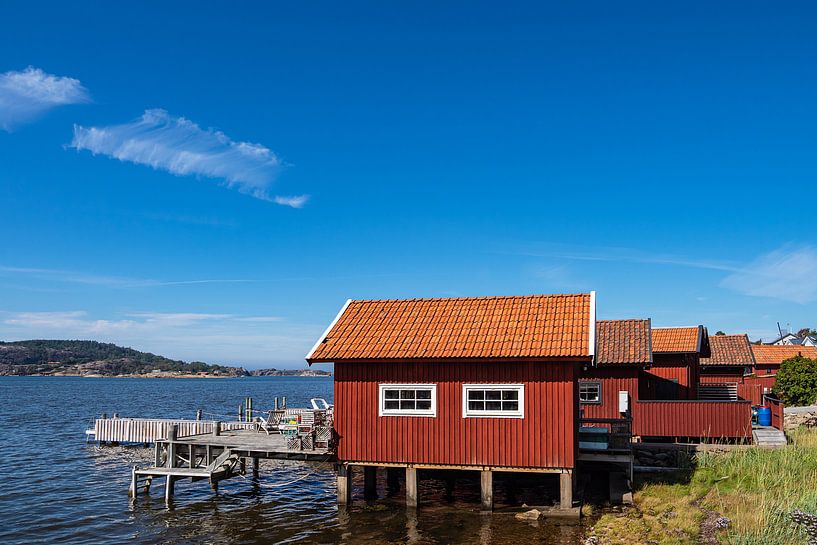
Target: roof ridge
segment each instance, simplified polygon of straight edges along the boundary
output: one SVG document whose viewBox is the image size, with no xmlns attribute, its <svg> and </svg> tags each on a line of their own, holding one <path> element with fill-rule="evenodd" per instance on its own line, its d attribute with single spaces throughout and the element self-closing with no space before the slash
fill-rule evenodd
<svg viewBox="0 0 817 545">
<path fill-rule="evenodd" d="M 478 300 L 496 300 L 519 299 L 548 298 L 561 298 L 585 296 L 590 296 L 590 292 L 577 292 L 579 293 L 551 294 L 506 295 L 494 296 L 475 296 L 453 297 L 428 297 L 406 298 L 372 299 L 351 299 L 352 303 L 404 302 L 413 302 L 418 301 L 422 302 L 439 301 L 455 301 Z"/>
</svg>

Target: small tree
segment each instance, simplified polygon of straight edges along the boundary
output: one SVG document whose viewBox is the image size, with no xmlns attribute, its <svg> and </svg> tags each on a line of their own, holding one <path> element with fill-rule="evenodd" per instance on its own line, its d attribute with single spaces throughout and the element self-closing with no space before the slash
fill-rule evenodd
<svg viewBox="0 0 817 545">
<path fill-rule="evenodd" d="M 722 336 L 726 333 L 720 330 L 719 330 L 714 334 L 717 336 Z"/>
<path fill-rule="evenodd" d="M 787 405 L 800 406 L 813 404 L 817 398 L 817 359 L 811 359 L 798 356 L 782 362 L 781 367 L 776 376 L 776 383 L 772 392 Z"/>
</svg>

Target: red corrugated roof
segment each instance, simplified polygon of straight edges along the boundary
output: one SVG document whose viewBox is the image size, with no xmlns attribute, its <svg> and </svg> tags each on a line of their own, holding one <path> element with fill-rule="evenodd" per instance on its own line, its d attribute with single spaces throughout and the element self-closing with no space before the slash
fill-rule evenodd
<svg viewBox="0 0 817 545">
<path fill-rule="evenodd" d="M 600 365 L 631 364 L 647 364 L 652 362 L 651 335 L 650 319 L 629 319 L 627 320 L 603 320 L 597 321 L 597 336 L 596 363 Z"/>
<path fill-rule="evenodd" d="M 328 331 L 306 358 L 310 363 L 351 360 L 434 358 L 543 358 L 592 356 L 591 341 L 591 317 L 595 319 L 591 294 L 392 300 L 361 300 L 348 302 Z"/>
<path fill-rule="evenodd" d="M 779 364 L 786 360 L 797 356 L 801 356 L 812 359 L 817 358 L 817 348 L 809 346 L 789 345 L 751 345 L 753 354 L 758 365 L 769 364 Z"/>
<path fill-rule="evenodd" d="M 748 366 L 754 365 L 755 361 L 747 334 L 740 334 L 736 335 L 718 335 L 710 336 L 709 339 L 711 350 L 711 358 L 701 357 L 700 364 L 704 366 L 718 365 L 735 366 L 737 365 Z"/>
</svg>

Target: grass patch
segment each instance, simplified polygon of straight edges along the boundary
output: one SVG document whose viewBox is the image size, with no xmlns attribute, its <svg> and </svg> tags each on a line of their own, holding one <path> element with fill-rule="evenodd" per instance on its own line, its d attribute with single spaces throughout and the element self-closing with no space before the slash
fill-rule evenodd
<svg viewBox="0 0 817 545">
<path fill-rule="evenodd" d="M 732 522 L 727 529 L 719 532 L 716 538 L 724 545 L 791 545 L 807 543 L 808 537 L 803 528 L 794 524 L 789 517 L 790 510 L 797 508 L 817 514 L 817 429 L 800 428 L 791 434 L 793 443 L 782 449 L 770 450 L 754 448 L 715 453 L 702 453 L 697 456 L 697 467 L 686 484 L 650 483 L 641 485 L 634 495 L 635 506 L 602 515 L 591 532 L 600 545 L 634 544 L 639 545 L 681 545 L 698 543 L 700 526 L 705 516 L 701 508 L 709 509 L 729 518 Z"/>
</svg>

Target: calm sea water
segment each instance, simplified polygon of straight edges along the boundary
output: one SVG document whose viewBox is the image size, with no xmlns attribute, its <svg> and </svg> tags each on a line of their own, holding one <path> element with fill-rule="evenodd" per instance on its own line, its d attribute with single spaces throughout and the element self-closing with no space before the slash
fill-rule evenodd
<svg viewBox="0 0 817 545">
<path fill-rule="evenodd" d="M 133 503 L 127 496 L 131 464 L 149 465 L 153 450 L 133 447 L 98 447 L 86 444 L 84 431 L 93 417 L 105 413 L 125 416 L 193 418 L 197 408 L 213 415 L 233 416 L 244 397 L 253 396 L 255 409 L 271 408 L 275 396 L 287 395 L 289 407 L 306 406 L 310 397 L 323 397 L 332 402 L 332 377 L 274 377 L 230 379 L 95 379 L 60 377 L 0 377 L 0 445 L 3 455 L 0 474 L 0 543 L 83 543 L 173 543 L 263 544 L 270 543 L 518 543 L 581 544 L 581 527 L 569 522 L 520 522 L 508 514 L 480 515 L 478 509 L 479 483 L 466 472 L 456 483 L 453 495 L 446 496 L 444 482 L 432 474 L 421 477 L 421 508 L 413 512 L 405 510 L 401 493 L 367 503 L 357 496 L 363 484 L 356 481 L 356 498 L 351 508 L 338 509 L 335 499 L 335 476 L 331 466 L 263 461 L 260 483 L 239 477 L 223 482 L 216 497 L 205 483 L 178 482 L 173 508 L 165 508 L 161 486 L 155 486 L 151 497 L 141 496 Z M 526 478 L 524 483 L 497 480 L 495 492 L 497 503 L 541 500 L 551 487 Z M 386 496 L 384 477 L 379 479 L 380 496 Z"/>
</svg>

